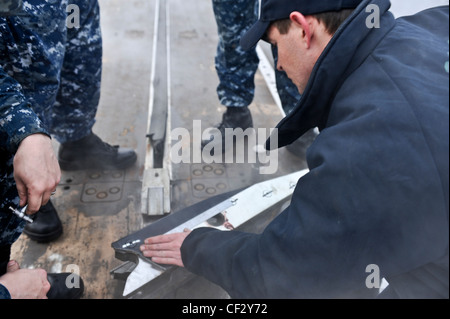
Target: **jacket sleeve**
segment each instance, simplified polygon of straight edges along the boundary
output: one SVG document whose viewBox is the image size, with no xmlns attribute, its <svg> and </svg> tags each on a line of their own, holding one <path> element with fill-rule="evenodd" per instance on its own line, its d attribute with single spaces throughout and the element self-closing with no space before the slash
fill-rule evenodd
<svg viewBox="0 0 450 319">
<path fill-rule="evenodd" d="M 186 239 L 181 247 L 182 259 L 186 268 L 196 274 L 202 276 L 219 285 L 223 288 L 234 298 L 244 298 L 254 296 L 261 296 L 265 294 L 264 285 L 260 285 L 262 279 L 261 266 L 258 262 L 258 254 L 259 236 L 254 234 L 245 233 L 237 231 L 228 232 L 224 232 L 209 228 L 200 228 L 193 231 Z"/>
<path fill-rule="evenodd" d="M 0 300 L 5 299 L 11 299 L 11 296 L 9 292 L 6 287 L 1 284 L 0 285 Z"/>
<path fill-rule="evenodd" d="M 402 151 L 403 157 L 394 152 L 412 141 L 407 137 L 385 142 L 371 140 L 364 128 L 369 123 L 361 123 L 361 127 L 350 125 L 337 128 L 321 133 L 309 153 L 310 163 L 314 163 L 310 172 L 300 179 L 289 207 L 270 223 L 262 234 L 249 234 L 236 231 L 226 232 L 207 229 L 197 229 L 187 237 L 182 247 L 182 258 L 186 268 L 192 272 L 205 277 L 224 288 L 233 298 L 359 298 L 358 293 L 370 293 L 366 281 L 369 275 L 366 271 L 369 265 L 378 265 L 382 275 L 393 275 L 409 271 L 426 264 L 444 255 L 448 246 L 448 224 L 440 186 L 429 172 L 432 161 L 424 161 L 416 156 L 415 147 L 419 147 L 420 142 Z M 385 138 L 394 133 L 387 125 L 384 132 Z"/>
<path fill-rule="evenodd" d="M 41 133 L 50 136 L 43 124 L 39 118 L 28 105 L 20 84 L 11 77 L 0 67 L 0 148 L 12 153 L 15 153 L 21 141 L 31 134 Z"/>
<path fill-rule="evenodd" d="M 342 88 L 341 95 L 336 97 L 336 104 L 330 115 L 329 127 L 322 131 L 308 151 L 308 165 L 311 171 L 299 180 L 289 207 L 270 223 L 261 235 L 247 234 L 234 231 L 227 233 L 204 229 L 193 231 L 186 239 L 182 247 L 182 258 L 187 269 L 220 285 L 234 298 L 343 298 L 359 291 L 367 291 L 367 266 L 378 265 L 382 276 L 388 277 L 411 271 L 436 260 L 448 253 L 448 192 L 441 182 L 448 180 L 448 121 L 437 121 L 443 125 L 433 127 L 433 138 L 423 133 L 417 115 L 396 85 L 383 75 L 383 70 L 376 68 L 377 61 L 367 69 L 360 69 L 361 76 L 357 75 Z M 381 75 L 376 87 L 368 81 L 364 89 L 354 92 L 355 82 L 360 83 L 369 70 Z M 448 104 L 441 103 L 441 118 L 448 117 Z M 439 162 L 447 163 L 447 168 L 441 171 L 436 167 Z M 431 151 L 430 146 L 435 144 L 438 149 Z M 436 153 L 443 159 L 436 161 Z"/>
</svg>

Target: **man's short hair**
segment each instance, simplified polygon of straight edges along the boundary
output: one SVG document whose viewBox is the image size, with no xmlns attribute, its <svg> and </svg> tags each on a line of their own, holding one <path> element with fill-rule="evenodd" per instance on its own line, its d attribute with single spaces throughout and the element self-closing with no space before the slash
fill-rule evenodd
<svg viewBox="0 0 450 319">
<path fill-rule="evenodd" d="M 327 32 L 331 35 L 335 33 L 343 22 L 350 16 L 354 9 L 344 9 L 340 11 L 327 12 L 311 15 L 314 17 L 320 22 L 324 24 Z M 281 34 L 287 34 L 290 28 L 292 21 L 289 19 L 281 19 L 283 20 L 278 20 L 271 23 L 278 29 Z"/>
</svg>

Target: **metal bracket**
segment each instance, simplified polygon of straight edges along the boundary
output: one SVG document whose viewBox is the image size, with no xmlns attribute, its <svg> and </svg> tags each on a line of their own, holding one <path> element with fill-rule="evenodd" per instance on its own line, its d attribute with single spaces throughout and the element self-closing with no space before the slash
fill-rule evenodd
<svg viewBox="0 0 450 319">
<path fill-rule="evenodd" d="M 144 172 L 144 176 L 141 195 L 142 206 L 141 207 L 142 211 L 141 212 L 146 215 L 156 216 L 170 213 L 171 209 L 170 186 L 170 175 L 168 169 L 149 169 Z"/>
<path fill-rule="evenodd" d="M 195 229 L 201 227 L 209 227 L 224 231 L 228 231 L 238 228 L 258 215 L 291 196 L 300 178 L 306 174 L 309 170 L 304 170 L 256 184 L 245 189 L 219 195 L 186 208 L 181 211 L 170 215 L 112 244 L 118 259 L 127 262 L 126 266 L 118 268 L 110 273 L 114 276 L 124 277 L 124 268 L 130 270 L 123 296 L 128 296 L 175 267 L 159 265 L 144 257 L 139 249 L 140 244 L 147 238 L 157 235 L 183 231 L 184 228 Z M 134 268 L 130 266 L 129 262 L 134 263 Z M 218 216 L 222 218 L 212 218 Z"/>
</svg>

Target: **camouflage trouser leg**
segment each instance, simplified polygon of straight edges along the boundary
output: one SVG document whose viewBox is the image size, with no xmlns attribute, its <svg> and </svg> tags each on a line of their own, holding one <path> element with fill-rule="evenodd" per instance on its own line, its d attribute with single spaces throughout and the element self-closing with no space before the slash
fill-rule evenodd
<svg viewBox="0 0 450 319">
<path fill-rule="evenodd" d="M 258 9 L 259 5 L 258 0 L 212 0 L 213 8 L 218 28 L 219 42 L 216 57 L 216 68 L 220 83 L 217 89 L 218 96 L 222 105 L 229 107 L 246 107 L 251 104 L 254 97 L 255 86 L 254 81 L 254 76 L 258 67 L 259 60 L 256 53 L 256 50 L 244 51 L 239 44 L 241 36 L 255 23 L 258 17 Z"/>
<path fill-rule="evenodd" d="M 18 11 L 19 11 L 22 6 L 22 0 L 0 0 L 0 16 L 3 15 L 9 15 L 14 14 Z"/>
<path fill-rule="evenodd" d="M 61 143 L 81 139 L 90 133 L 94 124 L 100 95 L 100 88 L 102 64 L 102 40 L 100 26 L 100 16 L 98 0 L 28 0 L 22 13 L 4 19 L 5 27 L 5 32 L 2 36 L 2 40 L 5 44 L 5 52 L 0 52 L 0 62 L 5 71 L 18 82 L 22 85 L 26 97 L 32 108 L 44 123 L 52 135 Z M 78 15 L 75 19 L 79 20 L 79 29 L 65 23 L 68 16 L 67 8 L 70 4 L 76 5 Z"/>
<path fill-rule="evenodd" d="M 94 124 L 100 97 L 100 90 L 102 70 L 102 38 L 100 26 L 100 14 L 97 0 L 72 0 L 68 2 L 78 5 L 80 12 L 80 28 L 68 28 L 65 49 L 65 53 L 61 71 L 60 86 L 55 104 L 51 114 L 51 132 L 59 142 L 75 141 L 88 135 L 91 131 Z"/>
<path fill-rule="evenodd" d="M 239 42 L 243 34 L 258 20 L 259 0 L 213 0 L 213 7 L 218 28 L 219 36 L 219 42 L 216 57 L 216 68 L 220 83 L 217 90 L 220 102 L 225 106 L 230 107 L 246 107 L 253 101 L 255 89 L 254 76 L 258 67 L 259 60 L 255 49 L 245 51 L 240 47 Z M 287 76 L 286 73 L 275 70 L 278 93 L 282 102 L 283 109 L 286 113 L 290 112 L 300 99 L 300 95 L 297 88 Z M 276 49 L 274 47 L 273 52 L 276 66 L 277 56 Z"/>
<path fill-rule="evenodd" d="M 60 142 L 79 139 L 85 136 L 91 131 L 97 109 L 100 89 L 102 50 L 99 17 L 99 9 L 97 0 L 70 0 L 79 7 L 80 17 L 80 29 L 66 29 L 66 14 L 67 0 L 56 3 L 45 0 L 28 0 L 26 10 L 17 15 L 0 21 L 4 26 L 1 40 L 5 51 L 0 52 L 0 61 L 8 74 L 21 84 L 25 95 L 30 105 Z M 19 199 L 13 175 L 13 154 L 0 149 L 0 246 L 10 245 L 15 242 L 24 229 L 24 221 L 18 218 L 9 211 L 9 206 L 18 207 Z M 34 29 L 37 24 L 43 25 L 38 29 Z M 14 35 L 21 33 L 22 37 L 18 38 Z"/>
</svg>

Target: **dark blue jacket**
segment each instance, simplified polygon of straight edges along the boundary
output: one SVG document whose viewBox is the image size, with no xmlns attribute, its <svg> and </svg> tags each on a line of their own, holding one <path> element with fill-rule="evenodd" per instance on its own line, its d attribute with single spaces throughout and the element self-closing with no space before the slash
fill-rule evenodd
<svg viewBox="0 0 450 319">
<path fill-rule="evenodd" d="M 370 290 L 372 270 L 366 266 L 376 265 L 389 283 L 389 289 L 401 298 L 448 298 L 449 190 L 449 92 L 448 53 L 449 49 L 448 6 L 430 9 L 413 16 L 396 19 L 389 11 L 389 0 L 365 0 L 336 33 L 316 64 L 300 104 L 278 125 L 279 147 L 287 145 L 312 128 L 318 126 L 322 131 L 308 151 L 307 158 L 310 173 L 299 180 L 290 205 L 260 234 L 199 229 L 192 232 L 182 245 L 182 257 L 186 268 L 222 286 L 233 298 L 336 298 L 354 296 L 350 292 Z M 369 13 L 365 10 L 369 4 L 377 4 L 382 14 L 380 28 L 367 28 L 366 23 Z"/>
</svg>

